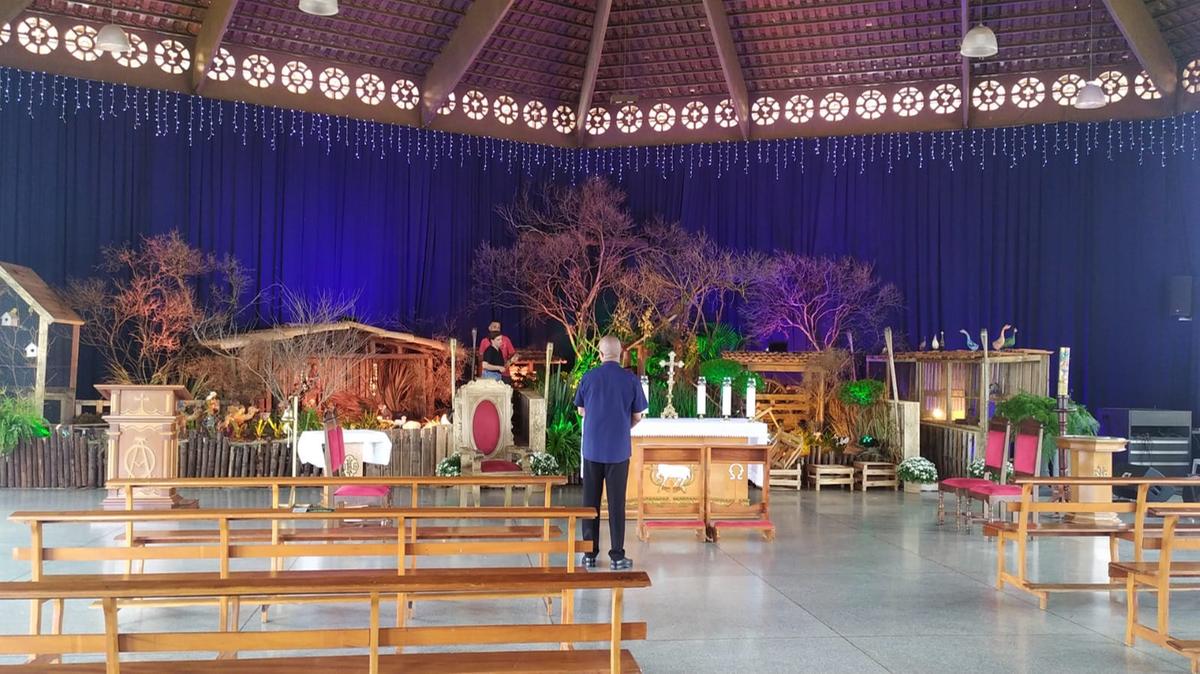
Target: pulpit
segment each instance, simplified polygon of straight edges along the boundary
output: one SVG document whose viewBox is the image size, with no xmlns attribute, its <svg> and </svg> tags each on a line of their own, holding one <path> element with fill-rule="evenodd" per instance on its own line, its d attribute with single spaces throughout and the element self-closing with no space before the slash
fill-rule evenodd
<svg viewBox="0 0 1200 674">
<path fill-rule="evenodd" d="M 178 478 L 178 436 L 176 420 L 177 402 L 191 398 L 187 388 L 180 386 L 117 385 L 97 385 L 97 389 L 103 397 L 111 401 L 110 414 L 103 418 L 109 424 L 106 466 L 106 479 Z M 138 509 L 164 509 L 196 506 L 196 501 L 182 499 L 173 488 L 146 488 L 133 489 L 133 508 Z M 118 490 L 111 490 L 101 505 L 106 509 L 117 510 L 126 508 L 125 496 Z"/>
<path fill-rule="evenodd" d="M 513 389 L 505 383 L 493 380 L 477 379 L 459 388 L 455 394 L 454 407 L 454 439 L 455 449 L 461 456 L 463 474 L 485 474 L 523 473 L 520 463 L 524 453 L 513 445 Z"/>
<path fill-rule="evenodd" d="M 1058 450 L 1070 452 L 1069 464 L 1072 476 L 1085 477 L 1112 477 L 1112 455 L 1118 452 L 1125 451 L 1127 442 L 1125 438 L 1065 435 L 1057 438 L 1056 442 Z M 1071 501 L 1081 503 L 1102 503 L 1107 504 L 1112 502 L 1112 487 L 1108 485 L 1071 485 Z M 1071 521 L 1092 524 L 1120 525 L 1120 520 L 1114 512 L 1102 512 L 1074 513 L 1067 516 Z"/>
</svg>

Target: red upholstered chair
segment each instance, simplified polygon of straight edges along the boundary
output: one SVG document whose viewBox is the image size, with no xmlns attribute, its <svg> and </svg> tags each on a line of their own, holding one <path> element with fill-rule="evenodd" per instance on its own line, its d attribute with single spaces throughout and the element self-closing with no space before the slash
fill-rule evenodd
<svg viewBox="0 0 1200 674">
<path fill-rule="evenodd" d="M 982 487 L 996 483 L 986 477 L 988 474 L 997 476 L 1000 482 L 1005 482 L 1007 477 L 1003 474 L 1006 467 L 1007 449 L 1010 437 L 1010 425 L 1004 422 L 994 421 L 989 425 L 984 456 L 985 474 L 984 478 L 960 477 L 949 478 L 939 483 L 938 506 L 938 525 L 944 524 L 945 509 L 944 498 L 946 493 L 953 493 L 955 497 L 955 521 L 957 527 L 964 517 L 969 517 L 969 511 L 963 509 L 963 502 L 968 490 L 973 487 Z"/>
<path fill-rule="evenodd" d="M 343 431 L 332 412 L 328 412 L 324 418 L 324 428 L 326 440 L 324 446 L 325 474 L 331 476 L 337 474 L 347 477 L 361 477 L 363 471 L 361 456 L 347 455 Z M 391 504 L 391 490 L 388 486 L 363 484 L 361 485 L 346 485 L 338 487 L 333 494 L 333 507 L 344 505 L 358 506 L 365 505 L 376 505 L 388 508 Z"/>
<path fill-rule="evenodd" d="M 1034 420 L 1026 420 L 1019 425 L 1013 445 L 1013 471 L 1016 476 L 1027 477 L 1037 477 L 1040 473 L 1043 427 Z M 1003 484 L 991 484 L 972 487 L 967 490 L 971 502 L 978 501 L 984 503 L 984 512 L 988 519 L 992 519 L 995 507 L 1020 500 L 1021 488 L 1015 485 Z"/>
</svg>

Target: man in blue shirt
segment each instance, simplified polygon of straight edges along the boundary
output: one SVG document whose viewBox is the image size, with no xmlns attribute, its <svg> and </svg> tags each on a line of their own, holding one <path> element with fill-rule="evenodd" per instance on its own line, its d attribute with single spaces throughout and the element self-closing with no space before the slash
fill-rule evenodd
<svg viewBox="0 0 1200 674">
<path fill-rule="evenodd" d="M 639 378 L 619 365 L 623 346 L 616 337 L 609 335 L 600 340 L 598 347 L 601 364 L 584 375 L 577 388 L 575 403 L 583 420 L 582 440 L 584 505 L 596 508 L 598 516 L 583 523 L 584 539 L 592 541 L 592 550 L 583 557 L 584 567 L 594 568 L 599 551 L 600 507 L 602 494 L 607 490 L 610 534 L 610 568 L 614 570 L 632 569 L 633 561 L 625 556 L 624 545 L 625 521 L 625 498 L 631 452 L 631 430 L 641 419 L 648 406 Z"/>
</svg>

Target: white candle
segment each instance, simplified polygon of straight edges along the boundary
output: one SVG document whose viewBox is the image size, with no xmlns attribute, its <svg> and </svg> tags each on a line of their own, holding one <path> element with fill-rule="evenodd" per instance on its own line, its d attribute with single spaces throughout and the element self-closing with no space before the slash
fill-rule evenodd
<svg viewBox="0 0 1200 674">
<path fill-rule="evenodd" d="M 1070 352 L 1070 347 L 1060 347 L 1059 354 L 1058 383 L 1057 381 L 1057 395 L 1063 397 L 1068 395 L 1069 374 Z"/>
<path fill-rule="evenodd" d="M 753 418 L 756 412 L 756 385 L 754 377 L 749 377 L 748 379 L 745 402 L 745 414 L 747 418 Z"/>
<path fill-rule="evenodd" d="M 722 402 L 722 417 L 729 418 L 732 413 L 732 381 L 730 377 L 725 377 L 722 384 L 721 398 Z"/>
<path fill-rule="evenodd" d="M 706 405 L 707 401 L 706 386 L 706 377 L 700 376 L 697 381 L 696 402 L 696 408 L 698 417 L 703 418 L 706 416 Z"/>
<path fill-rule="evenodd" d="M 640 378 L 644 396 L 647 402 L 647 408 L 646 412 L 648 413 L 649 409 L 649 404 L 650 392 L 649 381 L 647 376 L 644 375 Z"/>
</svg>

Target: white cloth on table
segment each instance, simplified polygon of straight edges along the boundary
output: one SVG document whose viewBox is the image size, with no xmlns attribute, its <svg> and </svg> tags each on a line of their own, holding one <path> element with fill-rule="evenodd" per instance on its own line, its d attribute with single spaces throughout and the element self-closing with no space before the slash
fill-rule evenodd
<svg viewBox="0 0 1200 674">
<path fill-rule="evenodd" d="M 343 430 L 344 444 L 348 446 L 353 444 L 362 446 L 363 450 L 362 456 L 365 463 L 385 465 L 390 463 L 392 443 L 387 434 L 381 431 L 365 429 Z M 324 454 L 325 431 L 305 431 L 300 436 L 297 448 L 299 459 L 303 462 L 323 469 L 325 467 Z"/>
<path fill-rule="evenodd" d="M 770 442 L 767 423 L 741 418 L 684 418 L 678 419 L 646 418 L 632 428 L 631 437 L 722 437 L 744 439 L 751 445 L 764 445 Z M 763 481 L 762 466 L 758 464 L 750 464 L 747 468 L 748 479 L 755 484 L 761 486 Z"/>
</svg>

